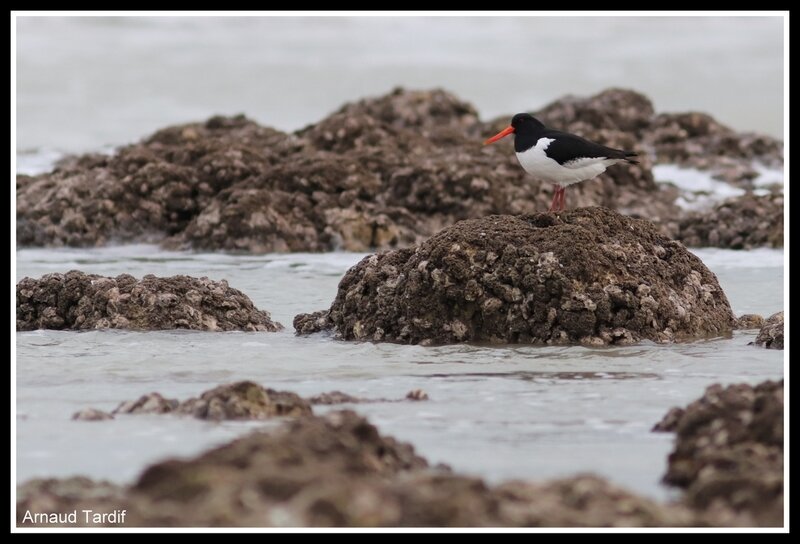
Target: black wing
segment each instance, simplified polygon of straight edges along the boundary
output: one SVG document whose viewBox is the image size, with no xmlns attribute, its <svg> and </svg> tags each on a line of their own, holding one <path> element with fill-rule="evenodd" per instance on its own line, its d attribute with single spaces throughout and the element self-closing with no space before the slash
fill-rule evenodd
<svg viewBox="0 0 800 544">
<path fill-rule="evenodd" d="M 582 158 L 615 159 L 624 160 L 636 164 L 637 162 L 630 157 L 636 157 L 636 153 L 607 147 L 585 139 L 576 135 L 553 130 L 548 130 L 541 136 L 555 140 L 550 143 L 545 152 L 552 159 L 562 165 L 570 161 Z"/>
</svg>

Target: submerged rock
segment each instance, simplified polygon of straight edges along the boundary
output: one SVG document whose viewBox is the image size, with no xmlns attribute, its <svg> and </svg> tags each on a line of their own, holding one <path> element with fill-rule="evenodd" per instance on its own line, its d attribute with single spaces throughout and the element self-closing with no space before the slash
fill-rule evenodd
<svg viewBox="0 0 800 544">
<path fill-rule="evenodd" d="M 186 276 L 159 277 L 148 275 L 139 280 L 125 273 L 114 278 L 71 271 L 65 274 L 55 273 L 45 275 L 38 279 L 24 278 L 17 285 L 17 330 L 53 329 L 70 330 L 104 329 L 108 328 L 142 330 L 186 329 L 213 331 L 263 331 L 274 332 L 283 328 L 281 324 L 272 321 L 268 313 L 257 309 L 246 295 L 228 286 L 225 280 L 217 281 Z"/>
<path fill-rule="evenodd" d="M 264 388 L 256 383 L 248 381 L 243 381 L 220 386 L 204 393 L 198 398 L 185 401 L 177 408 L 178 412 L 191 414 L 201 419 L 223 420 L 238 419 L 256 420 L 277 417 L 291 417 L 310 416 L 312 412 L 310 404 L 295 393 Z"/>
<path fill-rule="evenodd" d="M 400 402 L 409 401 L 422 401 L 429 400 L 427 393 L 420 389 L 416 389 L 408 392 L 404 398 L 397 399 L 356 397 L 339 391 L 334 391 L 327 393 L 323 393 L 313 396 L 308 399 L 309 403 L 313 405 L 328 405 L 349 404 L 372 403 Z"/>
<path fill-rule="evenodd" d="M 337 295 L 328 312 L 296 315 L 293 323 L 298 334 L 331 328 L 342 339 L 434 344 L 473 341 L 504 343 L 584 343 L 594 345 L 629 343 L 642 339 L 669 341 L 726 334 L 734 327 L 734 316 L 714 274 L 680 244 L 660 235 L 650 222 L 632 219 L 603 208 L 572 210 L 559 215 L 495 216 L 461 222 L 436 234 L 415 248 L 391 251 L 367 257 L 348 271 L 340 283 Z"/>
<path fill-rule="evenodd" d="M 75 420 L 88 421 L 98 421 L 114 419 L 113 415 L 104 411 L 92 408 L 88 408 L 79 411 L 73 414 L 71 419 Z"/>
<path fill-rule="evenodd" d="M 215 420 L 258 420 L 284 416 L 291 417 L 310 416 L 312 411 L 309 403 L 294 393 L 267 389 L 252 381 L 241 381 L 220 386 L 202 393 L 199 398 L 191 398 L 181 402 L 175 399 L 167 399 L 158 393 L 152 393 L 141 397 L 137 400 L 123 402 L 112 412 L 128 414 L 151 413 L 161 414 L 168 413 L 188 414 L 200 419 Z"/>
<path fill-rule="evenodd" d="M 743 314 L 737 318 L 735 329 L 759 329 L 763 326 L 765 321 L 762 315 L 756 314 Z"/>
<path fill-rule="evenodd" d="M 174 412 L 180 404 L 177 399 L 168 399 L 157 393 L 144 394 L 136 400 L 132 401 L 125 401 L 121 403 L 114 409 L 112 413 L 117 414 L 161 414 Z"/>
<path fill-rule="evenodd" d="M 776 313 L 769 317 L 763 325 L 755 341 L 756 346 L 763 346 L 768 349 L 784 349 L 784 318 L 783 311 Z"/>
<path fill-rule="evenodd" d="M 723 388 L 719 383 L 709 387 L 702 398 L 681 409 L 672 409 L 655 430 L 677 432 L 675 450 L 670 454 L 668 470 L 664 478 L 666 483 L 685 489 L 684 503 L 718 520 L 715 524 L 723 524 L 726 519 L 736 520 L 742 525 L 781 526 L 783 521 L 783 381 L 777 382 L 768 381 L 753 387 L 744 383 Z"/>
</svg>

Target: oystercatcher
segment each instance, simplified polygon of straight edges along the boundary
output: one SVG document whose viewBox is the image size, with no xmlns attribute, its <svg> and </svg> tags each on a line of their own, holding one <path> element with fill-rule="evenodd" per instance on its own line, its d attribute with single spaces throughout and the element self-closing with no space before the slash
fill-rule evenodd
<svg viewBox="0 0 800 544">
<path fill-rule="evenodd" d="M 565 207 L 565 188 L 570 185 L 594 178 L 605 171 L 607 167 L 622 161 L 634 164 L 639 164 L 634 158 L 637 153 L 610 148 L 590 141 L 576 135 L 546 128 L 543 123 L 527 113 L 518 113 L 512 118 L 511 125 L 485 141 L 484 145 L 491 144 L 510 134 L 515 134 L 514 146 L 517 158 L 525 171 L 543 180 L 554 184 L 555 190 L 549 212 L 563 211 Z"/>
</svg>

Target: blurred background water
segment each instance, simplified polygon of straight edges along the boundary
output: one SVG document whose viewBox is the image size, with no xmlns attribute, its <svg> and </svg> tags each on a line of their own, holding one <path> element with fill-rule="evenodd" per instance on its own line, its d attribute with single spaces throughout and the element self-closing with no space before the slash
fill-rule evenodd
<svg viewBox="0 0 800 544">
<path fill-rule="evenodd" d="M 349 100 L 384 93 L 398 85 L 414 88 L 442 87 L 475 104 L 484 118 L 536 109 L 565 94 L 590 95 L 610 86 L 634 88 L 651 97 L 658 111 L 706 111 L 736 129 L 783 135 L 783 23 L 781 17 L 531 17 L 158 17 L 22 17 L 17 20 L 17 150 L 49 156 L 129 143 L 171 123 L 202 120 L 214 114 L 244 113 L 262 123 L 289 131 L 319 120 Z"/>
</svg>

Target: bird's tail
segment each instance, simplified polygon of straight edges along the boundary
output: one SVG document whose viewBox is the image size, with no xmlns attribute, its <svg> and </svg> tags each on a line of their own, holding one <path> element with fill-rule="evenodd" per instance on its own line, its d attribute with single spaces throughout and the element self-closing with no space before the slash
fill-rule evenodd
<svg viewBox="0 0 800 544">
<path fill-rule="evenodd" d="M 630 164 L 639 164 L 639 161 L 632 158 L 630 157 L 636 157 L 638 153 L 634 152 L 625 151 L 624 154 L 624 160 Z"/>
</svg>

